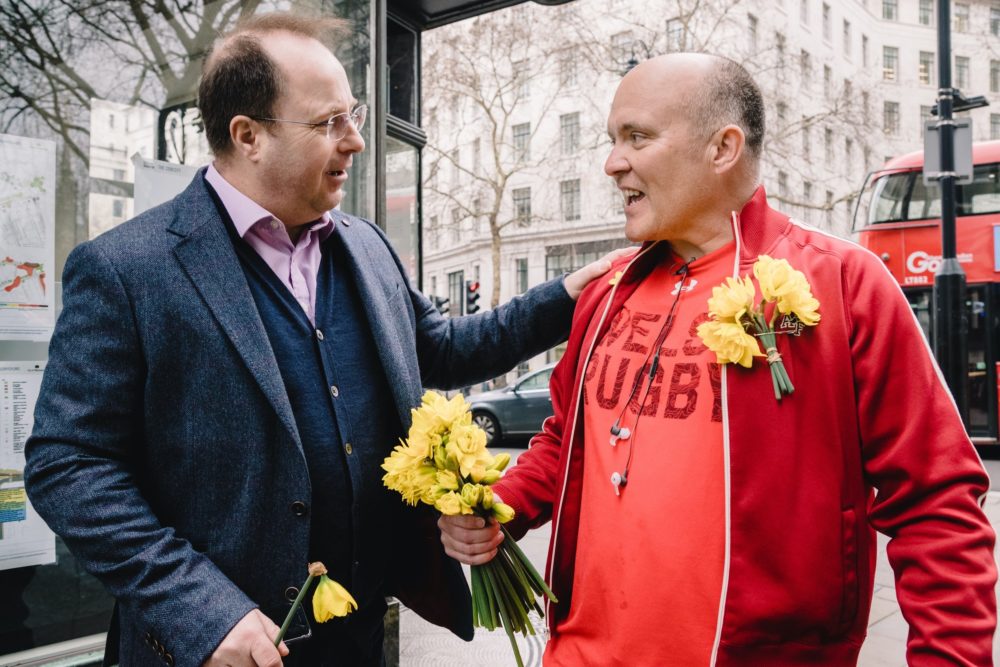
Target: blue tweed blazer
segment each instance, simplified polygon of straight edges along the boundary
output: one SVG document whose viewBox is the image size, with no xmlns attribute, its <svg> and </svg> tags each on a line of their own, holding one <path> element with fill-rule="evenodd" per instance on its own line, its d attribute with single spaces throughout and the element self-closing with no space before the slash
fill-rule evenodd
<svg viewBox="0 0 1000 667">
<path fill-rule="evenodd" d="M 201 665 L 238 620 L 254 608 L 284 603 L 285 588 L 302 584 L 309 541 L 309 519 L 292 508 L 312 495 L 306 460 L 276 360 L 222 218 L 200 172 L 178 197 L 76 248 L 67 260 L 64 276 L 64 308 L 56 326 L 27 452 L 26 484 L 31 503 L 91 573 L 103 582 L 118 602 L 105 663 Z M 558 279 L 545 284 L 495 310 L 461 318 L 444 318 L 410 283 L 382 231 L 366 221 L 334 212 L 392 393 L 383 407 L 396 410 L 405 429 L 425 387 L 454 388 L 490 378 L 565 338 L 574 305 Z M 401 510 L 397 525 L 384 527 L 397 533 L 400 577 L 390 580 L 390 593 L 429 620 L 471 640 L 469 596 L 459 565 L 444 555 L 430 510 Z"/>
</svg>

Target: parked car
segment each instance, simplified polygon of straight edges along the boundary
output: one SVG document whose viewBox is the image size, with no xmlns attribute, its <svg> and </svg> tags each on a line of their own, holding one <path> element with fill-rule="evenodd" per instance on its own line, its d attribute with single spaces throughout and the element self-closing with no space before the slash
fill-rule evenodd
<svg viewBox="0 0 1000 667">
<path fill-rule="evenodd" d="M 474 422 L 486 432 L 488 444 L 497 446 L 506 436 L 532 436 L 540 431 L 543 421 L 553 413 L 549 389 L 549 381 L 555 364 L 551 364 L 539 370 L 527 373 L 519 377 L 512 385 L 502 389 L 477 394 L 469 397 Z"/>
</svg>

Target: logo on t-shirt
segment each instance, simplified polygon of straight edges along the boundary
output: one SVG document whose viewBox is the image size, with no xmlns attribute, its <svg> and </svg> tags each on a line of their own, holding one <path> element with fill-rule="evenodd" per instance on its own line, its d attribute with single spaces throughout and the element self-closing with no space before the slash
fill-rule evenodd
<svg viewBox="0 0 1000 667">
<path fill-rule="evenodd" d="M 669 294 L 673 295 L 677 295 L 681 292 L 688 292 L 694 289 L 698 282 L 696 278 L 690 278 L 692 279 L 678 281 L 675 285 L 673 291 Z"/>
</svg>

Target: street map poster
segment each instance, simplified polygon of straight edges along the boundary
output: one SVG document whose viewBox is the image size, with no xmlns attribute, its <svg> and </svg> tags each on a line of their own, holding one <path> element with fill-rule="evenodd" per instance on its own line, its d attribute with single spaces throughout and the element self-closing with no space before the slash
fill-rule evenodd
<svg viewBox="0 0 1000 667">
<path fill-rule="evenodd" d="M 46 362 L 4 362 L 0 367 L 0 570 L 55 563 L 55 535 L 32 508 L 25 491 L 24 478 L 25 459 L 24 454 L 25 443 L 33 428 L 33 415 Z"/>
<path fill-rule="evenodd" d="M 50 340 L 55 320 L 54 286 L 55 244 L 55 184 L 56 144 L 51 141 L 0 134 L 0 340 L 24 340 L 44 342 Z"/>
</svg>

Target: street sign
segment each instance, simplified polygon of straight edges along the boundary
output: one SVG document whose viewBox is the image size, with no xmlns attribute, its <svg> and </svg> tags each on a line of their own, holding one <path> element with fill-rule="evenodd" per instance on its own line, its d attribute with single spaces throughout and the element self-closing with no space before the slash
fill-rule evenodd
<svg viewBox="0 0 1000 667">
<path fill-rule="evenodd" d="M 925 186 L 936 185 L 942 176 L 939 125 L 944 122 L 952 122 L 954 126 L 954 171 L 957 184 L 967 184 L 972 182 L 973 178 L 972 141 L 972 121 L 970 117 L 952 119 L 951 121 L 929 120 L 925 122 L 924 147 L 924 165 L 923 178 Z"/>
</svg>

